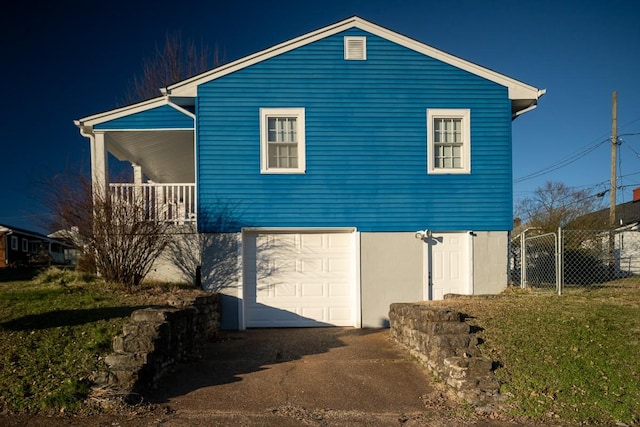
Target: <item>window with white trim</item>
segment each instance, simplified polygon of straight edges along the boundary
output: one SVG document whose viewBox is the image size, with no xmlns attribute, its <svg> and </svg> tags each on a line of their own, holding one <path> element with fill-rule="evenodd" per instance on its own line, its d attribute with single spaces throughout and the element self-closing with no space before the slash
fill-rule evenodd
<svg viewBox="0 0 640 427">
<path fill-rule="evenodd" d="M 427 137 L 428 141 L 427 164 L 427 172 L 431 174 L 467 174 L 471 172 L 470 143 L 470 109 L 427 109 Z"/>
<path fill-rule="evenodd" d="M 19 250 L 18 249 L 18 237 L 16 236 L 11 236 L 11 249 L 15 251 Z"/>
<path fill-rule="evenodd" d="M 260 112 L 261 120 L 260 128 L 261 142 L 261 173 L 305 173 L 305 108 L 261 108 Z"/>
<path fill-rule="evenodd" d="M 29 252 L 29 243 L 28 239 L 24 238 L 22 240 L 22 251 L 25 252 Z"/>
</svg>

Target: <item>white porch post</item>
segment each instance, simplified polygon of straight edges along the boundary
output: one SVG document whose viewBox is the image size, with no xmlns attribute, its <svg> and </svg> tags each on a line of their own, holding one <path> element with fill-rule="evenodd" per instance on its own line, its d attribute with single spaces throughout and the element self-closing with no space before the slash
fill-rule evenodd
<svg viewBox="0 0 640 427">
<path fill-rule="evenodd" d="M 133 169 L 133 173 L 134 193 L 133 195 L 136 203 L 142 203 L 143 201 L 142 174 L 142 170 L 141 166 L 134 163 L 131 163 Z"/>
<path fill-rule="evenodd" d="M 142 184 L 142 170 L 141 166 L 134 163 L 132 163 L 133 173 L 133 183 L 138 186 Z"/>
<path fill-rule="evenodd" d="M 106 196 L 108 189 L 108 154 L 106 146 L 104 133 L 96 132 L 91 141 L 91 156 L 92 178 L 92 185 L 94 196 L 99 195 Z"/>
</svg>

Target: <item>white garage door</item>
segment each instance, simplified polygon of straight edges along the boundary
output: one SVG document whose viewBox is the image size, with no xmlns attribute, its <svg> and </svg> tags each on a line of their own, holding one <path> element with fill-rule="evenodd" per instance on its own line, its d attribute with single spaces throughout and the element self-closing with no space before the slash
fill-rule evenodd
<svg viewBox="0 0 640 427">
<path fill-rule="evenodd" d="M 337 326 L 354 326 L 354 308 L 355 295 L 353 258 L 354 250 L 353 233 L 344 232 L 320 233 L 261 233 L 249 232 L 244 234 L 243 243 L 245 317 L 246 327 L 280 327 Z"/>
</svg>

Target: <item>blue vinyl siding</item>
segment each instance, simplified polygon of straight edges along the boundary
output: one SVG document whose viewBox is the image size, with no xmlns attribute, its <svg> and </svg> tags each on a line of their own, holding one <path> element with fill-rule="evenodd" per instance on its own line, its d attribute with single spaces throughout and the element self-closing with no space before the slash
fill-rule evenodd
<svg viewBox="0 0 640 427">
<path fill-rule="evenodd" d="M 512 225 L 511 110 L 506 88 L 381 38 L 353 29 L 318 41 L 199 86 L 197 104 L 199 224 L 202 231 L 218 231 L 219 227 L 207 222 L 219 201 L 234 207 L 233 225 L 260 227 L 356 227 L 361 231 L 413 231 L 426 228 L 437 230 L 510 230 Z M 306 118 L 306 173 L 302 175 L 260 175 L 260 107 L 304 107 Z M 427 133 L 426 112 L 428 108 L 469 108 L 471 112 L 471 175 L 427 175 Z M 343 57 L 343 39 L 344 35 L 367 35 L 367 61 L 345 61 Z"/>
<path fill-rule="evenodd" d="M 134 114 L 109 121 L 95 126 L 95 130 L 120 130 L 124 129 L 131 130 L 158 129 L 194 129 L 193 118 L 174 108 L 168 105 L 155 108 Z"/>
</svg>

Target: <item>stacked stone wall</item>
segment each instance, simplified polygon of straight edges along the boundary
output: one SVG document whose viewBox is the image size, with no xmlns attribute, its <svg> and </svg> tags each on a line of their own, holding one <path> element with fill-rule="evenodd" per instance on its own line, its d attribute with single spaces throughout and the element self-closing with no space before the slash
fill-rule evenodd
<svg viewBox="0 0 640 427">
<path fill-rule="evenodd" d="M 199 348 L 204 344 L 214 340 L 219 331 L 219 303 L 217 294 L 198 295 L 191 301 L 180 301 L 181 307 L 168 306 L 147 308 L 134 311 L 129 322 L 124 325 L 122 333 L 113 339 L 113 352 L 105 358 L 105 370 L 94 375 L 94 381 L 98 387 L 114 389 L 121 395 L 130 396 L 137 395 L 145 390 L 156 387 L 161 377 L 178 362 L 198 355 Z"/>
<path fill-rule="evenodd" d="M 460 313 L 441 307 L 436 307 L 423 303 L 397 303 L 390 306 L 390 332 L 393 339 L 404 347 L 426 367 L 455 391 L 457 395 L 474 405 L 481 405 L 495 400 L 499 392 L 499 384 L 493 374 L 493 362 L 480 354 L 478 347 L 478 339 Z"/>
</svg>

